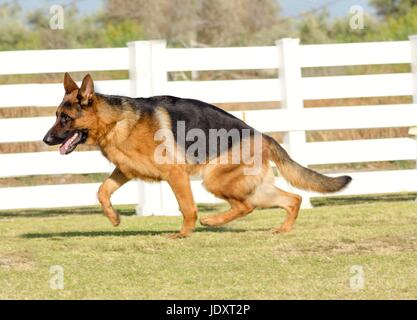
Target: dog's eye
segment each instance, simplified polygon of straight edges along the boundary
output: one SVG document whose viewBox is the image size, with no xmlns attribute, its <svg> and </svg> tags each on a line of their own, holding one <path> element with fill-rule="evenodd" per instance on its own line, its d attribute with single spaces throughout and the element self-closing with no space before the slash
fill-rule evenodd
<svg viewBox="0 0 417 320">
<path fill-rule="evenodd" d="M 66 114 L 64 113 L 62 113 L 61 116 L 61 121 L 63 124 L 67 123 L 72 120 L 72 118 Z"/>
</svg>

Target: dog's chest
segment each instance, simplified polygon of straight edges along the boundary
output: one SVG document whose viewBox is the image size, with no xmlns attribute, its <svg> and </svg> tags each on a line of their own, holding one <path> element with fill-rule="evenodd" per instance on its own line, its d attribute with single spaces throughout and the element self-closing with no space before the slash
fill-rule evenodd
<svg viewBox="0 0 417 320">
<path fill-rule="evenodd" d="M 160 175 L 159 171 L 151 159 L 147 156 L 138 152 L 131 151 L 127 152 L 121 148 L 114 146 L 108 146 L 101 149 L 102 152 L 105 157 L 122 171 L 127 177 L 132 178 L 138 178 L 148 180 L 160 180 Z"/>
</svg>

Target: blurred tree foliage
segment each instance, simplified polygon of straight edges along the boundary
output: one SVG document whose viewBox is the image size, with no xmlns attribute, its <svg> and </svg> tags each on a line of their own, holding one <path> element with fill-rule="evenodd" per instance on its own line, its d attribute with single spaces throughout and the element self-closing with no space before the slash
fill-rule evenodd
<svg viewBox="0 0 417 320">
<path fill-rule="evenodd" d="M 0 4 L 0 50 L 20 49 L 31 48 L 37 48 L 40 44 L 37 38 L 36 32 L 30 29 L 28 29 L 24 22 L 19 18 L 20 12 L 20 7 L 15 3 Z"/>
<path fill-rule="evenodd" d="M 0 50 L 96 47 L 106 47 L 125 46 L 126 42 L 134 40 L 163 38 L 168 40 L 171 46 L 225 46 L 270 45 L 277 39 L 284 37 L 299 37 L 303 43 L 356 42 L 360 41 L 403 40 L 412 34 L 417 34 L 417 0 L 370 0 L 370 4 L 374 6 L 377 16 L 365 15 L 364 29 L 351 29 L 349 22 L 352 16 L 348 11 L 344 18 L 332 18 L 325 9 L 303 14 L 298 19 L 283 18 L 278 0 L 131 0 L 106 0 L 102 9 L 98 12 L 87 14 L 80 14 L 77 9 L 75 0 L 65 7 L 64 30 L 50 30 L 49 25 L 49 6 L 24 14 L 16 1 L 0 4 Z"/>
<path fill-rule="evenodd" d="M 351 16 L 347 15 L 347 17 L 331 19 L 328 12 L 325 10 L 320 11 L 320 12 L 312 14 L 305 14 L 301 20 L 298 23 L 297 29 L 302 43 L 320 43 L 343 42 L 353 42 L 370 41 L 371 36 L 375 36 L 377 40 L 381 40 L 382 36 L 379 30 L 384 23 L 379 22 L 371 16 L 365 13 L 364 16 L 364 29 L 355 29 L 351 28 L 350 23 Z"/>
<path fill-rule="evenodd" d="M 417 0 L 370 0 L 370 2 L 375 8 L 378 15 L 385 18 L 395 18 L 400 17 L 408 13 L 411 9 L 417 5 Z"/>
<path fill-rule="evenodd" d="M 409 35 L 417 34 L 417 0 L 370 0 L 370 4 L 376 9 L 377 18 L 365 13 L 364 16 L 364 29 L 352 29 L 350 26 L 350 20 L 352 16 L 349 12 L 346 17 L 331 19 L 327 11 L 323 10 L 317 12 L 305 14 L 302 19 L 298 22 L 297 30 L 302 42 L 307 43 L 349 42 L 373 41 L 396 40 L 407 40 Z"/>
<path fill-rule="evenodd" d="M 417 5 L 412 7 L 407 11 L 403 14 L 399 16 L 388 16 L 385 22 L 381 24 L 380 33 L 380 37 L 377 33 L 371 34 L 367 37 L 371 40 L 388 40 L 407 40 L 408 36 L 417 34 Z"/>
<path fill-rule="evenodd" d="M 236 45 L 261 44 L 270 43 L 279 38 L 289 34 L 290 25 L 288 20 L 283 18 L 280 14 L 280 8 L 277 1 L 273 0 L 154 0 L 133 0 L 129 1 L 119 0 L 108 0 L 104 15 L 108 22 L 131 19 L 143 27 L 145 38 L 163 38 L 189 46 L 196 44 L 221 46 Z"/>
</svg>

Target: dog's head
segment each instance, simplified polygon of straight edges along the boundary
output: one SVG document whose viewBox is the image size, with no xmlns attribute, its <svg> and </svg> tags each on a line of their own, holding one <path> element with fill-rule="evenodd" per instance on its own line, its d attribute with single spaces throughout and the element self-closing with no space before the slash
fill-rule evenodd
<svg viewBox="0 0 417 320">
<path fill-rule="evenodd" d="M 43 140 L 47 145 L 56 145 L 61 144 L 59 150 L 61 154 L 68 154 L 74 150 L 79 144 L 86 143 L 94 143 L 92 137 L 92 130 L 94 130 L 94 126 L 96 115 L 96 109 L 94 105 L 95 96 L 94 89 L 93 78 L 88 74 L 84 77 L 80 89 L 67 72 L 65 73 L 64 82 L 65 94 L 63 100 L 57 109 L 56 114 L 56 121 L 52 128 L 48 131 Z"/>
</svg>

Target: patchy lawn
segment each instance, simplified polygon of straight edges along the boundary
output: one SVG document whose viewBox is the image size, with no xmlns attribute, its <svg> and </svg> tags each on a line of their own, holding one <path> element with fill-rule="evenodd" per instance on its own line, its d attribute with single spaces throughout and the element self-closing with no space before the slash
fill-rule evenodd
<svg viewBox="0 0 417 320">
<path fill-rule="evenodd" d="M 289 234 L 273 235 L 268 231 L 283 221 L 284 213 L 279 209 L 258 211 L 223 228 L 211 229 L 200 227 L 190 238 L 179 240 L 167 239 L 167 234 L 178 231 L 181 221 L 181 217 L 135 217 L 131 208 L 125 207 L 121 226 L 115 228 L 94 208 L 40 211 L 0 212 L 0 299 L 86 299 L 90 298 L 143 299 L 360 299 L 368 298 L 375 299 L 417 299 L 417 202 L 407 201 L 340 206 L 325 206 L 301 212 L 295 229 Z M 50 284 L 62 266 L 64 273 L 64 290 L 51 289 Z M 362 269 L 364 278 L 360 278 Z M 212 213 L 207 211 L 201 215 Z"/>
</svg>

